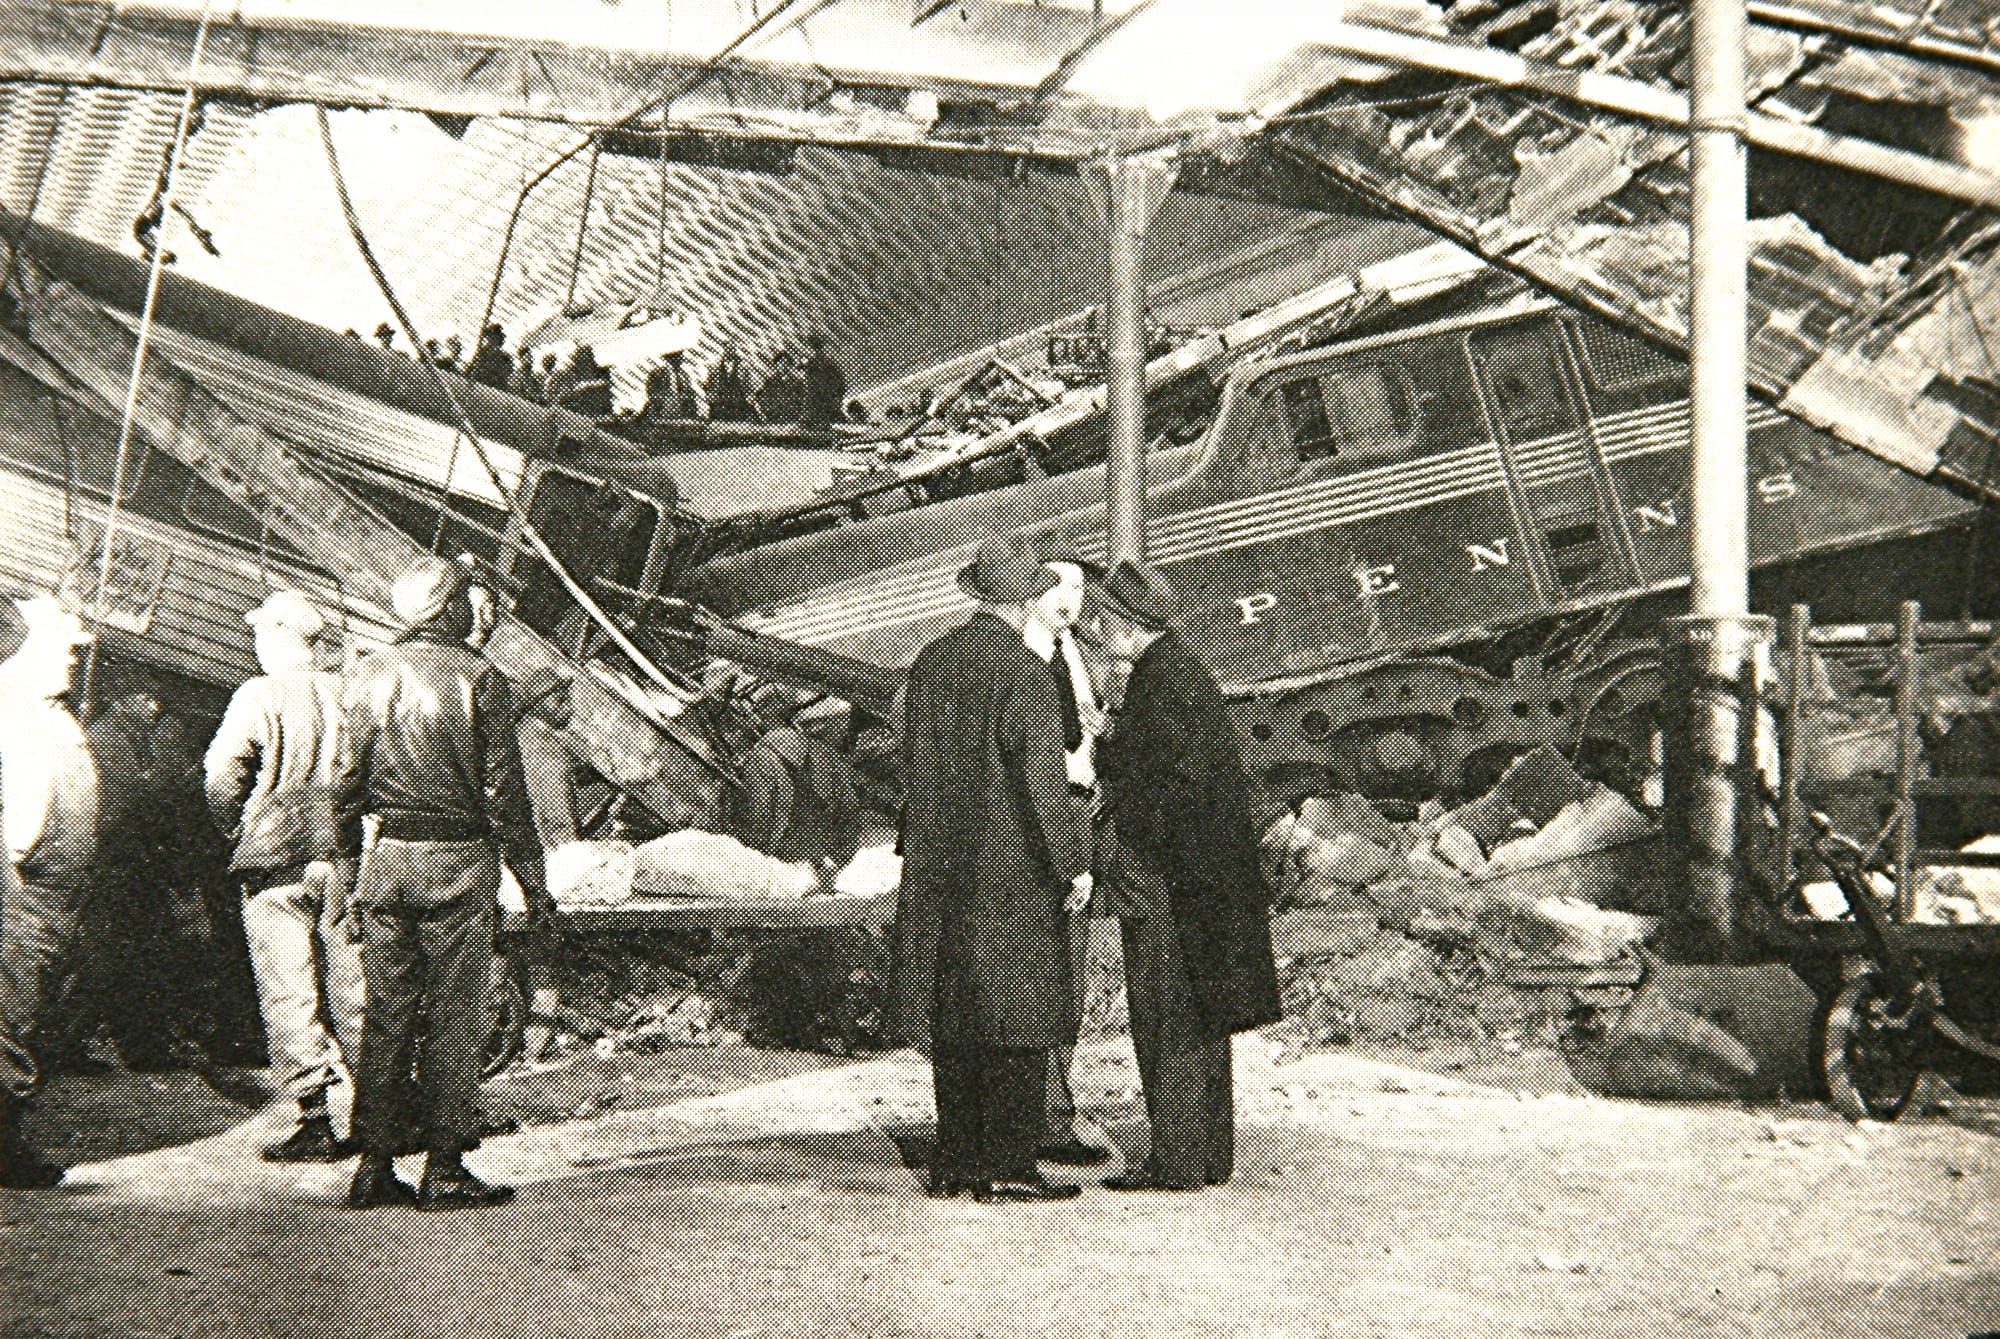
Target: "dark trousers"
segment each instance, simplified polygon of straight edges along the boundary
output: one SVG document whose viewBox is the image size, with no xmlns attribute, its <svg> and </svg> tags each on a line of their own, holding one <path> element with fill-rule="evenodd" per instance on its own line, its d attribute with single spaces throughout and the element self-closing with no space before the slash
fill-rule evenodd
<svg viewBox="0 0 2000 1339">
<path fill-rule="evenodd" d="M 1032 1180 L 1038 1175 L 1036 1148 L 1040 1134 L 1048 1051 L 1043 1048 L 994 1047 L 981 1037 L 971 988 L 963 973 L 946 968 L 938 974 L 932 1028 L 932 1058 L 938 1119 L 936 1149 L 932 1165 L 934 1175 L 965 1180 Z"/>
<path fill-rule="evenodd" d="M 30 1097 L 46 1077 L 33 1052 L 53 995 L 62 982 L 75 952 L 83 893 L 80 889 L 23 884 L 17 894 L 10 890 L 0 897 L 0 1097 L 16 1099 Z"/>
<path fill-rule="evenodd" d="M 109 1027 L 123 1061 L 136 1068 L 161 1068 L 174 1061 L 181 1046 L 203 1044 L 213 1035 L 218 1009 L 215 984 L 220 973 L 208 908 L 198 891 L 173 886 L 167 874 L 134 861 L 103 874 L 82 907 L 74 978 L 63 1008 L 62 1036 L 68 1050 L 80 1047 L 101 1024 Z"/>
<path fill-rule="evenodd" d="M 366 1152 L 391 1154 L 418 1141 L 434 1152 L 457 1153 L 476 1144 L 479 1119 L 476 1102 L 489 1026 L 487 1005 L 497 915 L 498 857 L 487 842 L 415 842 L 383 838 L 368 857 L 357 894 L 367 995 L 357 1080 L 354 1137 Z"/>
<path fill-rule="evenodd" d="M 1234 1139 L 1231 1038 L 1203 1026 L 1196 1013 L 1176 931 L 1171 919 L 1121 920 L 1132 1037 L 1151 1131 L 1151 1148 L 1145 1164 L 1162 1182 L 1188 1186 L 1223 1183 L 1233 1173 Z"/>
<path fill-rule="evenodd" d="M 1058 1143 L 1075 1138 L 1074 1126 L 1077 1110 L 1070 1078 L 1075 1046 L 1061 1046 L 1049 1049 L 1046 1076 L 1042 1138 L 1044 1142 Z M 1069 1020 L 1072 1033 L 1080 1027 L 1089 995 L 1089 954 L 1091 919 L 1087 914 L 1069 915 L 1068 946 L 1071 961 L 1072 1015 Z"/>
</svg>

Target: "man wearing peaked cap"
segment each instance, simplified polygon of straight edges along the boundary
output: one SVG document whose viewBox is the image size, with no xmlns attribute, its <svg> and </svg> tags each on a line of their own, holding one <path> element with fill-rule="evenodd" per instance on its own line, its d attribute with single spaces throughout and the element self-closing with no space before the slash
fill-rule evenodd
<svg viewBox="0 0 2000 1339">
<path fill-rule="evenodd" d="M 523 781 L 512 689 L 500 672 L 465 640 L 474 627 L 465 568 L 455 562 L 425 557 L 394 580 L 390 598 L 407 631 L 362 663 L 349 682 L 333 792 L 341 857 L 360 857 L 364 817 L 375 814 L 381 826 L 355 895 L 368 1002 L 360 1047 L 354 1133 L 363 1155 L 348 1196 L 355 1209 L 404 1204 L 440 1210 L 505 1203 L 513 1191 L 478 1180 L 464 1165 L 463 1152 L 477 1145 L 482 1119 L 475 1100 L 488 1028 L 485 1007 L 494 948 L 501 851 L 531 899 L 546 895 L 542 858 Z M 423 1184 L 414 1190 L 394 1176 L 392 1157 L 414 1143 L 429 1151 Z"/>
<path fill-rule="evenodd" d="M 12 616 L 0 617 L 0 647 L 14 647 L 0 668 L 0 812 L 10 859 L 0 874 L 0 1187 L 46 1187 L 60 1182 L 64 1171 L 23 1140 L 19 1128 L 20 1105 L 37 1091 L 47 1074 L 33 1049 L 55 986 L 73 960 L 82 908 L 94 870 L 99 824 L 99 780 L 82 727 L 62 700 L 70 686 L 77 648 L 92 640 L 80 620 L 47 595 L 18 602 L 0 601 Z"/>
<path fill-rule="evenodd" d="M 984 541 L 958 582 L 982 607 L 964 625 L 937 638 L 919 654 L 909 673 L 904 722 L 904 877 L 894 938 L 898 1004 L 905 1036 L 930 1035 L 939 1122 L 927 1193 L 944 1198 L 968 1192 L 984 1202 L 1015 1203 L 1071 1198 L 1076 1187 L 1045 1182 L 1035 1164 L 1049 1049 L 1075 1040 L 1064 903 L 1089 894 L 1087 820 L 1065 777 L 1062 715 L 1051 667 L 1024 640 L 1031 602 L 1058 583 L 1021 536 Z"/>
<path fill-rule="evenodd" d="M 242 891 L 241 912 L 269 1048 L 278 1079 L 299 1105 L 298 1124 L 287 1138 L 264 1149 L 264 1159 L 276 1162 L 332 1162 L 351 1156 L 351 1146 L 338 1139 L 328 1094 L 339 1091 L 342 1123 L 352 1104 L 366 998 L 358 938 L 351 908 L 353 869 L 335 859 L 339 842 L 331 792 L 343 721 L 338 677 L 315 668 L 314 644 L 328 626 L 317 607 L 299 592 L 280 589 L 247 614 L 262 674 L 238 686 L 204 758 L 210 814 L 232 845 L 231 870 Z"/>
<path fill-rule="evenodd" d="M 1248 784 L 1231 721 L 1215 678 L 1171 628 L 1178 602 L 1164 577 L 1147 565 L 1125 561 L 1106 574 L 1093 616 L 1102 645 L 1131 666 L 1130 678 L 1099 753 L 1112 838 L 1103 867 L 1107 909 L 1120 918 L 1133 1039 L 1151 1131 L 1151 1149 L 1145 1161 L 1105 1183 L 1118 1190 L 1191 1190 L 1228 1181 L 1233 1171 L 1234 1139 L 1231 1036 L 1279 1019 L 1281 1010 Z"/>
</svg>

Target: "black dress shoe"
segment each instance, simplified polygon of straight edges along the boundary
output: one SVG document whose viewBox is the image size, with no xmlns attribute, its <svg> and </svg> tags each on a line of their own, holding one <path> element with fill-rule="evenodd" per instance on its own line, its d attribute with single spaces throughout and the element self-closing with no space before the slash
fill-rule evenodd
<svg viewBox="0 0 2000 1339">
<path fill-rule="evenodd" d="M 1104 1187 L 1117 1191 L 1144 1191 L 1189 1192 L 1201 1189 L 1198 1185 L 1167 1181 L 1144 1167 L 1127 1171 L 1107 1178 L 1103 1182 Z"/>
<path fill-rule="evenodd" d="M 934 1199 L 950 1199 L 966 1193 L 976 1194 L 985 1183 L 977 1179 L 943 1174 L 933 1171 L 926 1181 L 925 1190 L 927 1196 Z"/>
<path fill-rule="evenodd" d="M 1037 1160 L 1060 1165 L 1086 1167 L 1100 1165 L 1110 1160 L 1112 1153 L 1108 1148 L 1088 1143 L 1073 1136 L 1066 1141 L 1046 1144 L 1037 1147 Z"/>
<path fill-rule="evenodd" d="M 1081 1186 L 1035 1179 L 1031 1180 L 1000 1180 L 978 1184 L 972 1188 L 973 1198 L 980 1203 L 1026 1203 L 1062 1201 L 1077 1198 L 1081 1193 Z"/>
<path fill-rule="evenodd" d="M 485 1183 L 468 1171 L 435 1174 L 427 1170 L 418 1193 L 418 1207 L 427 1210 L 445 1210 L 503 1205 L 511 1201 L 516 1194 L 513 1188 Z"/>
<path fill-rule="evenodd" d="M 364 1166 L 358 1170 L 351 1184 L 347 1203 L 349 1207 L 363 1210 L 381 1207 L 416 1207 L 419 1199 L 417 1190 L 396 1176 L 392 1166 L 385 1165 L 380 1167 Z"/>
<path fill-rule="evenodd" d="M 0 1188 L 13 1189 L 48 1189 L 60 1184 L 65 1177 L 65 1168 L 49 1160 L 37 1149 L 25 1143 L 17 1143 L 0 1150 Z"/>
</svg>

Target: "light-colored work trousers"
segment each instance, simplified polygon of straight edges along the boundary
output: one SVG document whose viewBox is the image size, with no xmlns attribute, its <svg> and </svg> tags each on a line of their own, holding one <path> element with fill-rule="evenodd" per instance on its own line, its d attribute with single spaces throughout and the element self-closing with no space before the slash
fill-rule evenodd
<svg viewBox="0 0 2000 1339">
<path fill-rule="evenodd" d="M 247 871 L 243 917 L 274 1076 L 292 1096 L 303 1099 L 339 1088 L 340 1101 L 330 1101 L 337 1129 L 343 1128 L 354 1097 L 353 1070 L 358 1061 L 366 997 L 360 945 L 350 924 L 334 926 L 329 919 L 327 891 L 336 867 L 324 861 L 306 865 L 302 880 L 259 887 L 256 871 Z"/>
</svg>

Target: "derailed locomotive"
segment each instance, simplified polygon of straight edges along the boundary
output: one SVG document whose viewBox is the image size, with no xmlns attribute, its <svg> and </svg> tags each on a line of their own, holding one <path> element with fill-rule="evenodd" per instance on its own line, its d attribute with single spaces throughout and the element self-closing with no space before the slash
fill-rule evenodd
<svg viewBox="0 0 2000 1339">
<path fill-rule="evenodd" d="M 1185 626 L 1234 699 L 1247 760 L 1261 781 L 1286 796 L 1333 787 L 1404 800 L 1479 788 L 1509 757 L 1544 742 L 1607 774 L 1643 766 L 1659 672 L 1645 628 L 1687 580 L 1689 406 L 1686 363 L 1597 320 L 1544 302 L 1519 299 L 1471 316 L 1239 366 L 1227 377 L 1209 428 L 1186 445 L 1155 445 L 1148 500 L 1147 547 L 1183 593 Z M 1098 461 L 931 503 L 912 478 L 907 508 L 879 515 L 833 509 L 761 520 L 773 542 L 740 528 L 725 545 L 634 489 L 547 462 L 535 468 L 519 502 L 574 570 L 587 575 L 664 657 L 713 655 L 853 702 L 863 722 L 886 711 L 898 675 L 922 644 L 968 611 L 953 578 L 984 535 L 1019 529 L 1095 560 L 1105 551 L 1104 466 Z M 1980 506 L 1754 401 L 1749 405 L 1753 566 L 1767 574 L 1820 571 L 1862 606 L 1873 553 L 1973 522 Z M 532 553 L 508 543 L 501 562 L 524 587 L 522 617 L 554 634 L 573 612 Z"/>
</svg>

